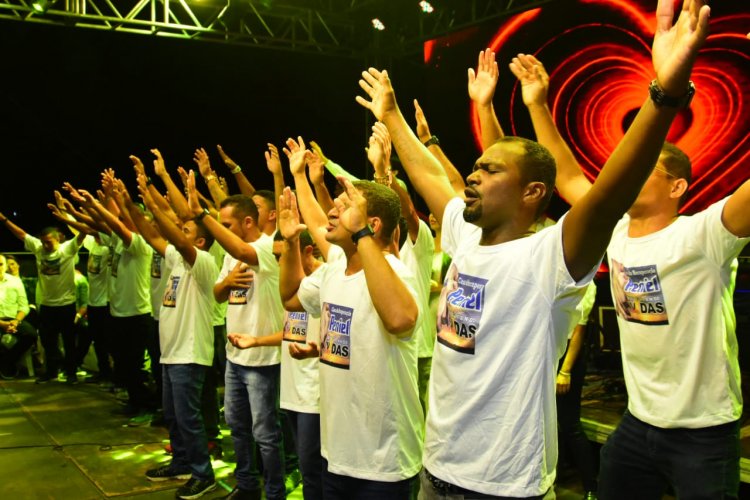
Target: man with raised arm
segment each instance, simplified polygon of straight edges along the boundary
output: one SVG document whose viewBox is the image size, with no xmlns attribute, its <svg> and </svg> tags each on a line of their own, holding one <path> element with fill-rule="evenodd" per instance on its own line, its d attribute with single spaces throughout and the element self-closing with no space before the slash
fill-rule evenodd
<svg viewBox="0 0 750 500">
<path fill-rule="evenodd" d="M 358 102 L 372 111 L 388 128 L 400 158 L 415 187 L 443 227 L 443 249 L 453 257 L 439 309 L 438 344 L 434 352 L 420 497 L 431 499 L 449 495 L 541 498 L 553 485 L 557 458 L 555 402 L 555 368 L 575 319 L 574 310 L 601 259 L 615 225 L 630 206 L 649 175 L 676 111 L 647 97 L 627 134 L 613 153 L 592 189 L 571 208 L 560 223 L 527 237 L 527 230 L 547 206 L 554 185 L 555 163 L 548 151 L 535 142 L 513 137 L 504 137 L 485 150 L 467 179 L 466 200 L 456 199 L 441 168 L 409 129 L 398 107 L 387 73 L 370 69 L 359 83 L 370 99 L 357 97 Z M 687 0 L 676 24 L 672 26 L 673 1 L 659 0 L 653 62 L 661 94 L 678 99 L 689 93 L 689 76 L 696 53 L 707 34 L 709 8 L 699 1 Z"/>
<path fill-rule="evenodd" d="M 259 337 L 271 336 L 282 329 L 283 309 L 278 292 L 279 266 L 273 254 L 273 240 L 257 226 L 258 210 L 252 198 L 244 195 L 234 195 L 223 199 L 219 212 L 220 222 L 213 218 L 199 205 L 194 178 L 188 181 L 189 204 L 194 216 L 202 219 L 207 229 L 227 252 L 221 271 L 214 287 L 214 296 L 218 302 L 228 302 L 227 315 L 227 333 L 246 333 Z M 231 429 L 237 462 L 235 474 L 238 483 L 227 499 L 260 498 L 260 478 L 256 467 L 252 440 L 257 443 L 263 463 L 265 493 L 268 500 L 285 498 L 284 471 L 281 430 L 278 418 L 278 402 L 280 367 L 280 348 L 276 346 L 264 346 L 251 349 L 241 349 L 226 343 L 227 360 L 225 378 L 225 415 L 227 424 Z"/>
<path fill-rule="evenodd" d="M 607 250 L 610 265 L 612 293 L 617 311 L 628 407 L 619 425 L 601 451 L 599 499 L 660 498 L 669 484 L 679 498 L 737 498 L 739 484 L 739 419 L 743 411 L 733 305 L 733 292 L 739 252 L 750 240 L 750 180 L 746 182 L 730 196 L 689 217 L 678 215 L 691 179 L 690 159 L 675 146 L 664 142 L 656 167 L 627 214 L 618 222 Z M 532 56 L 519 55 L 510 66 L 522 85 L 522 93 L 539 140 L 551 149 L 559 165 L 556 183 L 562 196 L 574 204 L 592 188 L 557 129 L 547 104 L 548 77 L 541 63 Z"/>
<path fill-rule="evenodd" d="M 61 234 L 57 228 L 49 227 L 42 230 L 39 238 L 34 237 L 7 218 L 4 214 L 0 213 L 0 225 L 4 226 L 15 236 L 24 243 L 25 248 L 35 256 L 39 279 L 39 289 L 41 293 L 39 334 L 45 351 L 46 363 L 45 373 L 37 378 L 37 383 L 43 383 L 56 378 L 61 364 L 65 372 L 67 383 L 77 383 L 74 321 L 76 314 L 76 291 L 74 281 L 75 259 L 86 234 L 80 233 L 74 238 L 61 243 Z M 60 333 L 62 334 L 65 352 L 63 357 L 58 346 Z"/>
<path fill-rule="evenodd" d="M 143 236 L 158 253 L 163 254 L 170 272 L 166 289 L 163 297 L 159 323 L 160 358 L 163 374 L 163 411 L 169 430 L 173 456 L 171 463 L 146 471 L 148 480 L 189 479 L 177 491 L 176 498 L 198 498 L 216 487 L 207 447 L 207 436 L 201 413 L 201 397 L 204 381 L 213 361 L 213 338 L 212 315 L 214 305 L 213 286 L 219 271 L 209 251 L 213 239 L 200 219 L 187 221 L 180 227 L 160 210 L 152 198 L 144 175 L 138 175 L 139 191 L 146 206 L 153 215 L 159 230 L 144 231 Z M 127 196 L 123 189 L 120 194 Z"/>
<path fill-rule="evenodd" d="M 327 499 L 359 499 L 370 498 L 409 499 L 413 479 L 421 468 L 422 414 L 417 391 L 417 351 L 413 336 L 419 313 L 414 275 L 389 251 L 400 213 L 399 199 L 391 189 L 372 182 L 358 181 L 354 184 L 339 176 L 346 191 L 335 200 L 335 208 L 330 211 L 326 238 L 332 245 L 328 253 L 328 264 L 306 278 L 301 264 L 298 237 L 302 229 L 294 195 L 287 187 L 280 201 L 280 230 L 285 241 L 282 252 L 280 290 L 287 309 L 321 316 L 320 366 L 321 452 L 325 460 L 323 470 L 323 496 Z M 304 166 L 305 148 L 300 139 L 300 148 L 290 156 L 290 163 Z"/>
</svg>

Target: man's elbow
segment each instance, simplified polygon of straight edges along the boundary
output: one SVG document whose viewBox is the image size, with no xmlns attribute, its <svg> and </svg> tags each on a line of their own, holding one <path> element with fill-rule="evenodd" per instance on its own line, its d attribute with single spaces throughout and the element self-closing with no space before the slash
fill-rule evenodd
<svg viewBox="0 0 750 500">
<path fill-rule="evenodd" d="M 416 307 L 412 310 L 411 308 L 407 310 L 401 311 L 394 314 L 389 314 L 388 317 L 383 319 L 383 323 L 386 329 L 390 334 L 397 335 L 405 334 L 413 330 L 416 325 L 418 317 L 418 311 Z"/>
</svg>

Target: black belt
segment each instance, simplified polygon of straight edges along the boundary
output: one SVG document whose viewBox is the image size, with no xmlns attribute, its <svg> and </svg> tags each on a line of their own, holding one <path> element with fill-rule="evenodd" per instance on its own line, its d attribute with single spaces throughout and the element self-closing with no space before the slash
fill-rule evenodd
<svg viewBox="0 0 750 500">
<path fill-rule="evenodd" d="M 443 494 L 476 494 L 476 492 L 469 490 L 442 480 L 434 476 L 425 468 L 424 470 L 426 478 L 428 479 L 434 489 L 439 492 Z"/>
</svg>

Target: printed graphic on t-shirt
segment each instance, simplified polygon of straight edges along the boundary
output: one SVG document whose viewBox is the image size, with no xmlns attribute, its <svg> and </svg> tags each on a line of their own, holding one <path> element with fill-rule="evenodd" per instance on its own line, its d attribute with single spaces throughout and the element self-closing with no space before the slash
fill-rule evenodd
<svg viewBox="0 0 750 500">
<path fill-rule="evenodd" d="M 612 258 L 611 272 L 611 280 L 617 314 L 627 321 L 650 325 L 664 325 L 669 323 L 664 296 L 656 266 L 654 265 L 631 267 L 626 267 Z"/>
<path fill-rule="evenodd" d="M 102 270 L 102 255 L 97 255 L 89 254 L 87 265 L 87 272 L 90 274 L 100 274 Z"/>
<path fill-rule="evenodd" d="M 331 366 L 348 370 L 350 365 L 350 343 L 351 325 L 353 314 L 353 309 L 348 307 L 327 303 L 323 303 L 321 318 L 321 326 L 323 337 L 320 349 L 320 361 Z"/>
<path fill-rule="evenodd" d="M 112 258 L 111 269 L 111 276 L 116 277 L 117 277 L 119 260 L 120 260 L 121 254 L 117 253 L 115 253 Z"/>
<path fill-rule="evenodd" d="M 42 259 L 40 269 L 41 273 L 45 275 L 60 275 L 61 260 L 59 257 L 54 259 Z"/>
<path fill-rule="evenodd" d="M 152 256 L 150 274 L 151 278 L 157 279 L 161 279 L 161 268 L 162 256 L 155 252 Z"/>
<path fill-rule="evenodd" d="M 177 288 L 180 280 L 180 276 L 171 276 L 170 282 L 166 288 L 162 304 L 163 307 L 176 307 L 177 293 Z"/>
<path fill-rule="evenodd" d="M 438 302 L 437 335 L 437 340 L 445 346 L 462 353 L 474 355 L 475 350 L 475 334 L 479 327 L 482 314 L 485 289 L 488 280 L 459 273 L 455 263 L 452 263 L 446 275 L 445 282 Z"/>
<path fill-rule="evenodd" d="M 250 284 L 250 287 L 245 289 L 235 288 L 230 291 L 228 301 L 229 305 L 242 305 L 247 304 L 252 296 L 253 284 Z"/>
<path fill-rule="evenodd" d="M 306 338 L 308 322 L 308 316 L 306 312 L 287 312 L 283 327 L 283 340 L 290 342 L 302 343 L 306 343 Z"/>
</svg>

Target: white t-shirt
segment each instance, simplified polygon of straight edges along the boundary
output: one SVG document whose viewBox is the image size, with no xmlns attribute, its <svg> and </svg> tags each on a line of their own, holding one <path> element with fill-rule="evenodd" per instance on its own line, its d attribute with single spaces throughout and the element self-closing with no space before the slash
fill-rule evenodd
<svg viewBox="0 0 750 500">
<path fill-rule="evenodd" d="M 47 306 L 61 306 L 76 303 L 76 291 L 74 279 L 75 261 L 80 246 L 76 237 L 60 244 L 57 250 L 49 253 L 44 250 L 42 243 L 38 238 L 26 234 L 24 245 L 26 249 L 35 255 L 38 273 L 38 291 L 40 304 Z"/>
<path fill-rule="evenodd" d="M 741 416 L 742 408 L 733 297 L 738 255 L 750 238 L 737 238 L 725 228 L 720 219 L 726 199 L 693 216 L 679 218 L 662 230 L 639 238 L 628 238 L 629 216 L 625 216 L 616 227 L 608 250 L 612 291 L 618 315 L 624 373 L 629 398 L 628 409 L 638 419 L 662 428 L 700 428 L 736 421 Z"/>
<path fill-rule="evenodd" d="M 249 243 L 256 251 L 259 263 L 257 266 L 247 266 L 253 271 L 254 279 L 248 289 L 237 289 L 230 291 L 227 310 L 227 333 L 244 333 L 259 337 L 271 335 L 281 330 L 284 313 L 279 291 L 279 266 L 272 252 L 273 240 L 268 235 L 262 234 L 256 241 Z M 227 360 L 242 366 L 268 366 L 280 363 L 280 346 L 257 347 L 250 349 L 240 349 L 226 342 Z M 238 263 L 240 262 L 227 253 L 217 283 L 221 282 Z"/>
<path fill-rule="evenodd" d="M 413 477 L 421 468 L 422 423 L 423 417 L 417 390 L 417 350 L 413 337 L 400 339 L 386 330 L 372 303 L 363 270 L 347 277 L 345 273 L 347 262 L 345 258 L 332 258 L 335 253 L 329 252 L 329 262 L 303 280 L 298 291 L 298 298 L 308 313 L 321 316 L 320 370 L 321 454 L 327 459 L 329 472 L 361 479 L 394 482 Z M 407 286 L 413 297 L 417 301 L 415 278 L 402 262 L 392 255 L 386 255 L 387 261 Z"/>
<path fill-rule="evenodd" d="M 427 358 L 432 357 L 435 340 L 435 321 L 428 316 L 429 306 L 430 284 L 432 269 L 432 259 L 434 251 L 434 243 L 429 226 L 420 219 L 418 235 L 416 241 L 412 242 L 410 237 L 407 238 L 400 250 L 400 258 L 416 278 L 415 284 L 421 311 L 426 312 L 421 317 L 414 334 L 419 358 Z"/>
<path fill-rule="evenodd" d="M 218 273 L 218 269 L 212 256 L 205 251 L 197 250 L 197 257 L 191 268 L 174 246 L 168 245 L 165 254 L 165 260 L 171 271 L 163 298 L 159 324 L 159 335 L 161 354 L 160 363 L 165 364 L 188 364 L 193 363 L 211 367 L 214 355 L 212 316 L 214 299 L 213 288 Z"/>
<path fill-rule="evenodd" d="M 127 249 L 120 238 L 113 236 L 116 240 L 111 266 L 110 295 L 110 307 L 111 315 L 115 317 L 128 317 L 151 313 L 150 292 L 150 285 L 149 280 L 152 249 L 140 235 L 132 232 L 132 240 Z"/>
<path fill-rule="evenodd" d="M 579 318 L 575 309 L 596 269 L 577 284 L 569 274 L 563 256 L 561 223 L 527 237 L 492 246 L 479 246 L 480 233 L 462 218 L 465 203 L 457 198 L 447 204 L 443 218 L 442 249 L 454 258 L 446 276 L 438 310 L 438 336 L 432 364 L 423 466 L 438 478 L 471 490 L 491 495 L 524 497 L 544 494 L 553 484 L 557 459 L 557 429 L 555 393 L 555 378 L 558 360 L 565 350 L 567 336 Z"/>
<path fill-rule="evenodd" d="M 18 277 L 6 273 L 0 276 L 0 318 L 15 318 L 18 312 L 22 311 L 24 315 L 28 314 L 30 310 L 25 289 L 22 280 Z"/>
<path fill-rule="evenodd" d="M 111 258 L 110 253 L 109 236 L 104 234 L 99 234 L 101 244 L 91 235 L 87 235 L 84 239 L 83 245 L 89 252 L 87 264 L 87 276 L 89 284 L 89 296 L 88 305 L 96 307 L 102 307 L 108 304 L 110 269 Z"/>
<path fill-rule="evenodd" d="M 297 412 L 319 414 L 320 412 L 319 361 L 318 357 L 299 360 L 292 358 L 289 352 L 289 343 L 299 343 L 306 344 L 310 338 L 315 344 L 320 345 L 320 319 L 312 316 L 306 312 L 287 312 L 284 319 L 281 351 L 280 402 L 281 408 Z"/>
<path fill-rule="evenodd" d="M 225 324 L 225 321 L 227 309 L 227 302 L 219 302 L 214 299 L 214 304 L 212 316 L 212 324 L 215 326 L 220 326 Z M 216 264 L 217 268 L 221 269 L 226 255 L 226 252 L 223 247 L 215 241 L 214 242 L 208 251 L 212 256 Z"/>
<path fill-rule="evenodd" d="M 161 305 L 171 269 L 167 265 L 165 259 L 156 251 L 152 249 L 150 264 L 149 294 L 151 306 L 151 315 L 154 320 L 159 321 Z"/>
</svg>

